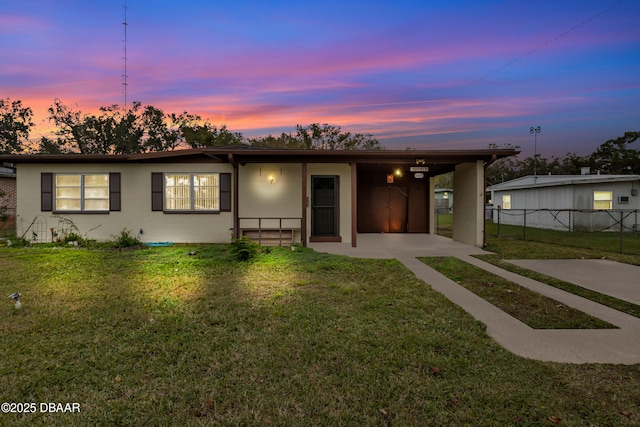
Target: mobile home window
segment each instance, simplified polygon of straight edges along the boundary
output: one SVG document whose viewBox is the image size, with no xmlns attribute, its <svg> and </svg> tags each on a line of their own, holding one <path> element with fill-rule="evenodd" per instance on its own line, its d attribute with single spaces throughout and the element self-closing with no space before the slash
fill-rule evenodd
<svg viewBox="0 0 640 427">
<path fill-rule="evenodd" d="M 612 209 L 612 204 L 613 196 L 611 191 L 594 191 L 594 203 L 593 208 L 597 210 L 603 210 Z"/>
<path fill-rule="evenodd" d="M 502 205 L 503 209 L 511 209 L 511 196 L 509 195 L 503 195 L 502 198 Z"/>
<path fill-rule="evenodd" d="M 79 212 L 86 211 L 109 211 L 109 174 L 55 174 L 55 211 L 75 211 Z"/>
</svg>

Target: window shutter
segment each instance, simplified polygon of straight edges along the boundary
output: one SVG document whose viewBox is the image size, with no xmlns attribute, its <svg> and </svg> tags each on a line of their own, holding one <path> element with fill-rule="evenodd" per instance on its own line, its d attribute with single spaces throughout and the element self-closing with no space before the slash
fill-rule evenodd
<svg viewBox="0 0 640 427">
<path fill-rule="evenodd" d="M 152 180 L 151 185 L 152 207 L 152 211 L 163 211 L 163 173 L 152 173 L 151 176 Z"/>
<path fill-rule="evenodd" d="M 220 212 L 231 212 L 231 173 L 220 173 Z"/>
<path fill-rule="evenodd" d="M 53 173 L 41 173 L 41 211 L 53 211 Z"/>
<path fill-rule="evenodd" d="M 121 186 L 120 173 L 109 173 L 109 211 L 121 211 Z"/>
</svg>

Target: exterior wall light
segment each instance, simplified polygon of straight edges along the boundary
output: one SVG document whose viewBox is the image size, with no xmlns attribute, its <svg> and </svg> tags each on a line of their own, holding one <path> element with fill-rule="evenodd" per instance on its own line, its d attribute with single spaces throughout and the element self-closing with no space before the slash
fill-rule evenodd
<svg viewBox="0 0 640 427">
<path fill-rule="evenodd" d="M 274 175 L 272 174 L 271 173 L 268 177 L 268 181 L 272 184 L 274 183 L 275 179 Z"/>
<path fill-rule="evenodd" d="M 396 168 L 394 172 L 395 176 L 400 177 L 402 177 L 403 173 L 401 169 L 400 168 Z"/>
</svg>

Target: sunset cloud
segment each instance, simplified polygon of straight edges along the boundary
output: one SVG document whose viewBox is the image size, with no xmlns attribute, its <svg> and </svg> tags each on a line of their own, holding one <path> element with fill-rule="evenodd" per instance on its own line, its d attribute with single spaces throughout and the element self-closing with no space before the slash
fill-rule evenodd
<svg viewBox="0 0 640 427">
<path fill-rule="evenodd" d="M 637 30 L 638 2 L 588 4 L 575 0 L 559 3 L 554 1 L 494 3 L 465 1 L 451 2 L 342 2 L 329 0 L 320 4 L 285 1 L 217 4 L 191 0 L 177 4 L 127 0 L 127 98 L 171 112 L 187 111 L 249 136 L 295 131 L 295 125 L 324 122 L 342 126 L 345 130 L 372 134 L 391 146 L 409 145 L 415 148 L 478 147 L 493 143 L 529 144 L 528 126 L 541 124 L 548 152 L 588 151 L 605 141 L 637 128 L 640 105 L 640 34 Z M 36 112 L 37 135 L 46 134 L 47 109 L 57 98 L 85 112 L 94 112 L 101 106 L 123 103 L 123 4 L 73 0 L 56 4 L 42 0 L 27 0 L 8 4 L 0 17 L 0 96 L 21 100 Z"/>
</svg>

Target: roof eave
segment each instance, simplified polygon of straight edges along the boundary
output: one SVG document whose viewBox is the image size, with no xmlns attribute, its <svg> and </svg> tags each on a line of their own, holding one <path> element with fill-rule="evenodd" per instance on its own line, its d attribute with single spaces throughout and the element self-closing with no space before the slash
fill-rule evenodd
<svg viewBox="0 0 640 427">
<path fill-rule="evenodd" d="M 397 163 L 415 163 L 416 159 L 424 158 L 426 162 L 431 164 L 446 163 L 460 163 L 475 160 L 489 161 L 519 154 L 516 150 L 371 150 L 301 150 L 279 149 L 237 149 L 200 148 L 159 152 L 111 155 L 62 154 L 58 155 L 32 154 L 22 155 L 18 154 L 8 155 L 0 155 L 0 161 L 8 161 L 16 164 L 23 163 L 109 163 L 132 162 L 165 162 L 173 160 L 179 161 L 201 157 L 220 162 L 228 162 L 230 153 L 239 163 L 250 163 L 276 161 L 281 162 L 345 162 L 380 163 L 384 162 Z"/>
</svg>

